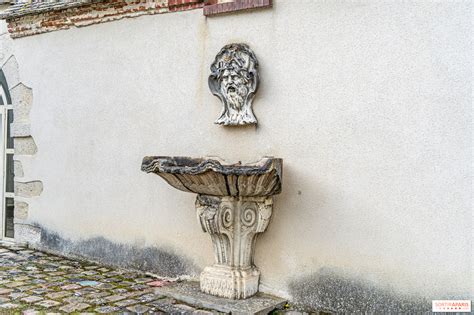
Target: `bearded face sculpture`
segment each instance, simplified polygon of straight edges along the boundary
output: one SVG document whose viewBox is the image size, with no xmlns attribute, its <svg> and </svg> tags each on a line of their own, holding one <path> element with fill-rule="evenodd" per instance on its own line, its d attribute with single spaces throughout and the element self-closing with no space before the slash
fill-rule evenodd
<svg viewBox="0 0 474 315">
<path fill-rule="evenodd" d="M 215 122 L 216 124 L 227 125 L 234 125 L 257 124 L 257 120 L 252 111 L 252 101 L 259 84 L 258 69 L 258 62 L 255 55 L 246 44 L 230 44 L 223 47 L 216 57 L 211 66 L 211 74 L 208 81 L 211 92 L 220 99 L 223 104 L 223 109 L 219 117 Z"/>
</svg>

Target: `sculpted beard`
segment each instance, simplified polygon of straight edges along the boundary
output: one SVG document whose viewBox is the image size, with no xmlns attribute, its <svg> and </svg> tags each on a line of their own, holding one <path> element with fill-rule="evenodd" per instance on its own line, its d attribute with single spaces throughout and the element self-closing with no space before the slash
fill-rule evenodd
<svg viewBox="0 0 474 315">
<path fill-rule="evenodd" d="M 224 87 L 224 91 L 223 92 L 227 97 L 228 104 L 230 108 L 240 111 L 242 109 L 244 102 L 246 96 L 248 91 L 247 87 L 244 85 L 236 86 L 233 84 L 229 84 L 228 86 Z"/>
</svg>

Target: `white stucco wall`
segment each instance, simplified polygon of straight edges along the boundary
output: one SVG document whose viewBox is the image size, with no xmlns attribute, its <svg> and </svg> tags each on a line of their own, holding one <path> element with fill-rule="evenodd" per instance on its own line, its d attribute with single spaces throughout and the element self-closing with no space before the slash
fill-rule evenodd
<svg viewBox="0 0 474 315">
<path fill-rule="evenodd" d="M 274 9 L 206 18 L 201 10 L 142 17 L 17 39 L 14 46 L 23 81 L 33 89 L 32 130 L 39 152 L 30 158 L 22 158 L 25 174 L 43 182 L 44 193 L 30 201 L 29 219 L 72 240 L 103 236 L 116 242 L 163 246 L 192 259 L 201 268 L 213 262 L 210 238 L 201 231 L 194 212 L 194 195 L 174 190 L 159 177 L 140 172 L 141 157 L 148 155 L 218 156 L 230 160 L 252 161 L 269 154 L 284 159 L 283 193 L 275 198 L 274 216 L 267 232 L 257 242 L 256 264 L 261 270 L 264 289 L 288 293 L 288 282 L 326 267 L 385 286 L 389 284 L 402 291 L 432 296 L 473 293 L 472 245 L 473 228 L 471 178 L 472 148 L 472 27 L 469 1 L 274 1 Z M 255 51 L 261 66 L 261 85 L 254 103 L 259 128 L 227 128 L 213 124 L 222 106 L 206 87 L 210 63 L 224 44 L 244 41 Z"/>
</svg>

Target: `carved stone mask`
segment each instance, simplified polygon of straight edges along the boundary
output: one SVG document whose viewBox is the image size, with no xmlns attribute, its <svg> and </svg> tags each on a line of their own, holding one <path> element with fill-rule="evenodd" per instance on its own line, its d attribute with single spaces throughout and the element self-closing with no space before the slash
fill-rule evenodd
<svg viewBox="0 0 474 315">
<path fill-rule="evenodd" d="M 211 66 L 211 74 L 208 81 L 211 92 L 220 99 L 223 104 L 223 109 L 219 117 L 215 122 L 216 124 L 229 125 L 234 125 L 257 124 L 257 120 L 252 111 L 252 101 L 259 84 L 258 69 L 258 62 L 255 55 L 246 44 L 230 44 L 223 47 L 216 57 Z"/>
</svg>

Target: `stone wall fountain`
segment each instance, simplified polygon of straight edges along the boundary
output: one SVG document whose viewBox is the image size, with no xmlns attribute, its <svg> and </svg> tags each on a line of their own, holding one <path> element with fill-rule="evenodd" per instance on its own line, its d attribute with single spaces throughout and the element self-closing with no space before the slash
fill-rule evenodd
<svg viewBox="0 0 474 315">
<path fill-rule="evenodd" d="M 172 186 L 180 190 L 198 194 L 195 204 L 198 218 L 202 227 L 203 231 L 210 234 L 214 248 L 215 264 L 205 268 L 200 277 L 200 285 L 203 292 L 219 296 L 235 299 L 247 298 L 255 294 L 258 290 L 259 277 L 260 273 L 254 264 L 254 253 L 257 234 L 264 232 L 268 225 L 272 212 L 273 201 L 271 196 L 281 192 L 282 160 L 274 158 L 264 158 L 255 163 L 243 165 L 239 163 L 229 164 L 217 158 L 208 158 L 196 159 L 184 157 L 145 157 L 142 164 L 142 170 L 149 173 L 154 173 L 160 176 Z"/>
<path fill-rule="evenodd" d="M 260 273 L 254 264 L 254 255 L 257 235 L 264 232 L 268 225 L 272 214 L 273 204 L 272 196 L 281 192 L 282 170 L 282 159 L 266 157 L 255 163 L 245 164 L 239 163 L 228 163 L 218 158 L 202 158 L 152 156 L 143 158 L 142 170 L 148 173 L 154 173 L 160 176 L 170 185 L 180 190 L 197 194 L 196 205 L 197 215 L 203 231 L 210 234 L 214 248 L 215 264 L 205 268 L 200 277 L 200 287 L 202 292 L 217 296 L 234 299 L 246 299 L 258 292 L 259 279 Z M 257 120 L 252 111 L 252 101 L 259 84 L 258 62 L 254 54 L 246 44 L 230 44 L 221 49 L 211 67 L 211 74 L 209 78 L 210 91 L 221 100 L 224 108 L 215 123 L 234 126 L 250 124 L 256 124 Z"/>
</svg>

